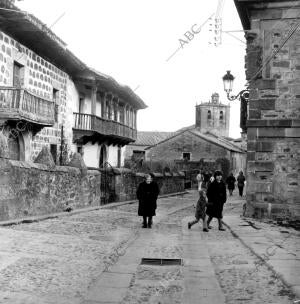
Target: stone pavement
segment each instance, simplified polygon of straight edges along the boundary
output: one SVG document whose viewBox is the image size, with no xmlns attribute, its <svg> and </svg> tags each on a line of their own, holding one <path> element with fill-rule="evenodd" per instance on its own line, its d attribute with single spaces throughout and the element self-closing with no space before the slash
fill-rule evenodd
<svg viewBox="0 0 300 304">
<path fill-rule="evenodd" d="M 299 256 L 299 233 L 293 229 L 276 226 L 240 217 L 244 200 L 236 198 L 233 204 L 229 209 L 235 204 L 239 206 L 240 212 L 235 207 L 235 212 L 229 212 L 224 218 L 224 223 L 234 236 L 257 257 L 259 262 L 253 260 L 255 267 L 254 271 L 260 271 L 259 267 L 266 265 L 287 287 L 291 288 L 294 294 L 298 297 L 293 303 L 297 303 L 298 298 L 300 299 L 299 290 L 300 261 Z M 197 229 L 187 230 L 187 223 L 191 216 L 182 218 L 181 225 L 181 236 L 179 245 L 182 249 L 181 254 L 173 257 L 183 259 L 181 280 L 182 284 L 181 295 L 177 297 L 178 303 L 191 304 L 219 304 L 226 303 L 226 297 L 222 290 L 212 264 L 212 258 L 209 251 L 211 244 L 210 235 L 203 233 Z M 162 236 L 152 229 L 144 231 L 127 250 L 125 255 L 110 269 L 99 278 L 90 291 L 85 304 L 116 303 L 131 303 L 130 299 L 126 302 L 126 295 L 134 283 L 136 273 L 142 257 L 148 257 L 149 246 L 159 246 Z M 164 297 L 152 297 L 144 301 L 148 303 L 174 303 L 175 300 Z M 156 218 L 156 224 L 164 219 L 165 213 Z M 169 238 L 165 241 L 169 243 L 173 240 Z M 156 283 L 163 285 L 163 280 Z M 242 250 L 235 254 L 243 254 Z M 166 282 L 166 286 L 172 283 Z"/>
<path fill-rule="evenodd" d="M 225 297 L 219 284 L 214 271 L 208 250 L 208 247 L 205 240 L 202 236 L 198 229 L 187 230 L 187 225 L 189 218 L 182 219 L 182 231 L 183 237 L 182 241 L 184 265 L 184 291 L 183 295 L 184 303 L 189 304 L 220 304 L 225 303 Z"/>
<path fill-rule="evenodd" d="M 207 247 L 202 240 L 198 230 L 187 230 L 187 225 L 188 217 L 182 220 L 182 237 L 178 245 L 182 248 L 182 253 L 179 257 L 172 254 L 172 258 L 180 258 L 184 260 L 183 269 L 183 284 L 182 288 L 183 292 L 181 296 L 182 300 L 180 303 L 191 304 L 195 303 L 200 304 L 220 304 L 225 303 L 225 298 L 212 267 L 210 258 Z M 121 303 L 125 297 L 131 284 L 134 274 L 136 273 L 142 257 L 148 257 L 149 253 L 149 248 L 161 245 L 165 242 L 169 245 L 174 241 L 168 234 L 165 239 L 154 229 L 144 229 L 140 235 L 128 248 L 123 256 L 118 261 L 115 265 L 101 275 L 97 281 L 92 286 L 84 304 L 117 303 Z M 152 296 L 148 303 L 175 303 L 170 299 Z M 164 219 L 164 215 L 162 214 L 155 219 L 155 226 Z M 160 279 L 156 285 L 168 285 L 171 283 Z M 168 211 L 176 213 L 176 209 Z"/>
<path fill-rule="evenodd" d="M 19 304 L 89 304 L 112 303 L 133 304 L 131 303 L 198 304 L 247 303 L 256 304 L 262 302 L 276 304 L 295 303 L 300 297 L 293 301 L 279 295 L 288 291 L 283 289 L 271 277 L 272 272 L 299 296 L 299 232 L 290 228 L 284 228 L 240 217 L 243 201 L 233 196 L 225 206 L 224 219 L 227 228 L 225 232 L 218 231 L 214 220 L 212 230 L 208 233 L 202 232 L 201 223 L 188 230 L 187 223 L 193 216 L 193 205 L 197 198 L 197 191 L 192 191 L 183 196 L 166 197 L 159 200 L 158 211 L 152 229 L 141 229 L 136 213 L 136 204 L 113 204 L 102 210 L 94 210 L 43 221 L 0 228 L 0 273 L 0 303 Z M 151 258 L 182 259 L 183 265 L 154 266 L 141 265 L 141 258 Z M 267 293 L 263 288 L 269 284 L 270 297 L 258 293 Z M 236 298 L 240 291 L 244 293 L 237 303 Z M 255 282 L 255 286 L 245 290 L 251 282 Z M 257 291 L 257 284 L 261 284 L 262 291 Z M 252 270 L 252 276 L 247 274 L 248 269 Z M 255 301 L 250 297 L 255 293 Z M 240 271 L 237 276 L 231 276 Z"/>
<path fill-rule="evenodd" d="M 299 240 L 300 232 L 293 229 L 270 224 L 248 218 L 244 218 L 237 215 L 224 216 L 224 223 L 237 238 L 261 260 L 256 266 L 259 271 L 260 265 L 265 265 L 274 272 L 275 275 L 279 278 L 290 288 L 300 301 L 300 242 Z"/>
<path fill-rule="evenodd" d="M 177 247 L 177 236 L 163 235 L 156 229 L 163 220 L 170 214 L 182 210 L 183 207 L 189 207 L 192 203 L 183 201 L 182 206 L 171 207 L 167 210 L 162 210 L 154 219 L 154 227 L 151 229 L 141 229 L 139 236 L 129 245 L 124 253 L 113 266 L 106 271 L 102 273 L 100 277 L 95 281 L 88 294 L 83 304 L 117 303 L 121 303 L 124 299 L 135 275 L 138 271 L 139 266 L 143 257 L 147 258 L 151 257 L 157 258 L 161 257 L 159 248 L 163 248 L 164 245 Z M 156 288 L 164 284 L 164 280 L 158 280 Z M 164 257 L 174 258 L 174 250 L 167 257 L 165 252 Z M 145 286 L 149 281 L 149 279 L 143 283 Z M 155 298 L 152 295 L 152 302 Z M 141 283 L 142 279 L 138 281 Z"/>
</svg>

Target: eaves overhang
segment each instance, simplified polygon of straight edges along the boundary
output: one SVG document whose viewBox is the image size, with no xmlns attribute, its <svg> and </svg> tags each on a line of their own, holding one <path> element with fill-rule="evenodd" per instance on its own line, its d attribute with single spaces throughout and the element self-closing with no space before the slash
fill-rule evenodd
<svg viewBox="0 0 300 304">
<path fill-rule="evenodd" d="M 251 14 L 253 14 L 253 11 L 276 8 L 277 9 L 281 9 L 292 8 L 292 7 L 296 8 L 300 6 L 300 1 L 298 0 L 263 0 L 265 1 L 257 0 L 234 0 L 234 2 L 238 12 L 244 31 L 252 29 L 251 28 Z"/>
<path fill-rule="evenodd" d="M 129 104 L 134 108 L 138 110 L 147 108 L 147 106 L 144 102 L 130 87 L 126 85 L 122 85 L 119 83 L 112 77 L 98 71 L 89 67 L 82 72 L 83 73 L 78 74 L 74 80 L 81 81 L 87 80 L 87 81 L 91 82 L 98 87 L 98 88 L 107 92 L 111 92 L 117 95 L 120 99 Z"/>
<path fill-rule="evenodd" d="M 10 36 L 21 44 L 33 51 L 37 54 L 53 64 L 70 75 L 74 75 L 86 68 L 86 65 L 81 61 L 71 52 L 66 48 L 66 43 L 57 36 L 43 23 L 33 15 L 21 10 L 8 0 L 0 0 L 0 30 Z"/>
</svg>

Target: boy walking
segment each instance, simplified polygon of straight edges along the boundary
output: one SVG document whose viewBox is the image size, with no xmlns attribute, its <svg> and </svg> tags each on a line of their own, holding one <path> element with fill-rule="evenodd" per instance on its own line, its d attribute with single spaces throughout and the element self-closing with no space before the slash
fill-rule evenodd
<svg viewBox="0 0 300 304">
<path fill-rule="evenodd" d="M 200 221 L 201 218 L 203 222 L 203 230 L 204 232 L 208 232 L 206 216 L 206 212 L 205 212 L 207 201 L 205 194 L 206 194 L 206 190 L 205 189 L 201 189 L 199 192 L 199 198 L 196 205 L 195 218 L 195 220 L 188 223 L 188 229 L 191 229 L 192 226 Z"/>
</svg>

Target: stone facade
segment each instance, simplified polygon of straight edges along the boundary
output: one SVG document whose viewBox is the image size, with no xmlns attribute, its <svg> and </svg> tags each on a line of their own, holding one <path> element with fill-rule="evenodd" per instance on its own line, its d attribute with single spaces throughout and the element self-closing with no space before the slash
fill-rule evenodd
<svg viewBox="0 0 300 304">
<path fill-rule="evenodd" d="M 233 171 L 235 174 L 241 170 L 245 171 L 246 156 L 245 152 L 237 147 L 235 147 L 228 142 L 219 138 L 203 134 L 195 130 L 187 130 L 178 133 L 175 135 L 153 146 L 146 149 L 146 160 L 152 162 L 163 162 L 171 165 L 176 163 L 179 165 L 181 161 L 183 164 L 188 164 L 186 170 L 194 168 L 194 164 L 198 164 L 198 170 L 199 168 L 199 162 L 208 163 L 213 163 L 220 159 L 227 159 L 230 164 L 229 170 Z"/>
<path fill-rule="evenodd" d="M 8 35 L 0 31 L 0 85 L 9 87 L 18 86 L 24 88 L 33 94 L 51 102 L 55 99 L 57 118 L 53 126 L 44 128 L 34 136 L 30 130 L 29 124 L 22 129 L 14 128 L 13 133 L 28 133 L 29 139 L 25 142 L 26 148 L 26 155 L 23 160 L 34 160 L 44 145 L 47 146 L 53 145 L 57 146 L 57 151 L 60 151 L 61 135 L 61 124 L 65 125 L 68 113 L 72 115 L 72 111 L 67 103 L 67 85 L 70 80 L 70 76 L 30 49 L 26 47 Z M 64 130 L 64 138 L 69 148 L 72 144 L 72 125 L 69 128 Z M 14 83 L 14 65 L 18 65 L 21 70 L 21 77 L 18 84 Z M 53 92 L 57 92 L 54 99 Z"/>
<path fill-rule="evenodd" d="M 250 98 L 248 105 L 247 136 L 247 205 L 246 212 L 247 216 L 284 218 L 290 220 L 299 219 L 300 215 L 300 91 L 300 34 L 298 26 L 300 5 L 298 1 L 264 1 L 264 5 L 260 5 L 260 1 L 244 1 L 235 0 L 246 34 L 247 43 L 246 56 L 246 77 L 249 82 Z"/>
<path fill-rule="evenodd" d="M 202 158 L 206 160 L 213 160 L 224 157 L 229 157 L 230 152 L 223 147 L 215 145 L 210 142 L 200 138 L 196 136 L 192 133 L 188 131 L 185 131 L 162 142 L 148 149 L 146 155 L 146 160 L 157 161 L 173 162 L 175 160 L 183 160 L 184 156 L 183 153 L 190 153 L 190 161 L 198 161 Z"/>
</svg>

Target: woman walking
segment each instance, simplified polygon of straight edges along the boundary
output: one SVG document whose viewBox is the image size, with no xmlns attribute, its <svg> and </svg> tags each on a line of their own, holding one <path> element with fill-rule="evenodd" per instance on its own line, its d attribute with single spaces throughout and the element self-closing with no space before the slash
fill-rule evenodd
<svg viewBox="0 0 300 304">
<path fill-rule="evenodd" d="M 237 179 L 238 186 L 240 198 L 241 197 L 243 196 L 243 192 L 245 180 L 245 176 L 244 176 L 242 171 L 240 171 L 238 176 Z"/>
<path fill-rule="evenodd" d="M 236 180 L 234 176 L 233 177 L 233 173 L 229 173 L 231 174 L 227 177 L 226 181 L 229 192 L 229 195 L 232 196 L 233 192 L 233 191 L 235 188 L 235 184 Z"/>
<path fill-rule="evenodd" d="M 216 171 L 214 175 L 214 179 L 212 183 L 209 184 L 207 192 L 208 204 L 207 208 L 206 213 L 209 217 L 207 222 L 208 226 L 209 230 L 211 228 L 209 225 L 212 220 L 214 217 L 218 219 L 219 229 L 221 231 L 226 231 L 223 227 L 222 218 L 223 206 L 226 201 L 227 198 L 226 193 L 226 188 L 225 184 L 222 179 L 222 172 L 220 171 Z"/>
<path fill-rule="evenodd" d="M 143 228 L 151 228 L 152 224 L 152 217 L 156 215 L 157 201 L 156 203 L 159 192 L 159 189 L 158 184 L 154 181 L 153 180 L 153 174 L 147 174 L 145 177 L 145 181 L 139 184 L 137 191 L 137 198 L 139 202 L 138 211 L 138 215 L 143 217 Z"/>
</svg>

